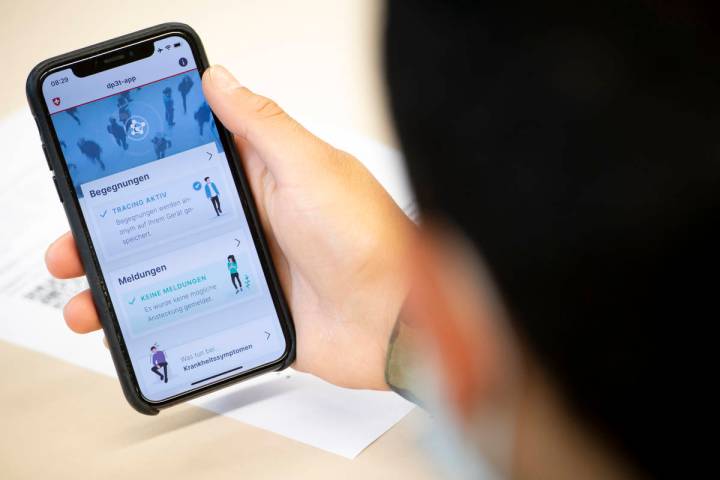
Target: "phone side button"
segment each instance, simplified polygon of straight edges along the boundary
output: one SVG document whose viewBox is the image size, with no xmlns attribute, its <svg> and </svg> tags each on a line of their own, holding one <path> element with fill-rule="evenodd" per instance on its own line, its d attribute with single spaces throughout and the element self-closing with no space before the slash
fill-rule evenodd
<svg viewBox="0 0 720 480">
<path fill-rule="evenodd" d="M 50 159 L 49 153 L 46 145 L 43 142 L 42 147 L 42 148 L 47 164 L 48 164 L 48 168 L 52 171 L 53 169 L 51 164 Z"/>
<path fill-rule="evenodd" d="M 59 199 L 62 204 L 63 202 L 63 200 L 58 187 L 57 181 L 55 176 L 53 175 L 52 179 Z"/>
</svg>

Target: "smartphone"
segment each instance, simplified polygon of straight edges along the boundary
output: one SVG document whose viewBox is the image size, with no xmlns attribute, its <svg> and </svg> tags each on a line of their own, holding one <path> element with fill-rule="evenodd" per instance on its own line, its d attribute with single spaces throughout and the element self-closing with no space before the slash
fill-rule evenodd
<svg viewBox="0 0 720 480">
<path fill-rule="evenodd" d="M 282 369 L 293 363 L 295 348 L 294 328 L 232 136 L 215 117 L 202 94 L 201 77 L 208 64 L 199 36 L 187 25 L 170 22 L 47 60 L 34 67 L 27 80 L 27 98 L 37 123 L 49 167 L 78 248 L 124 394 L 131 405 L 143 414 L 156 414 L 161 409 L 259 374 Z"/>
</svg>

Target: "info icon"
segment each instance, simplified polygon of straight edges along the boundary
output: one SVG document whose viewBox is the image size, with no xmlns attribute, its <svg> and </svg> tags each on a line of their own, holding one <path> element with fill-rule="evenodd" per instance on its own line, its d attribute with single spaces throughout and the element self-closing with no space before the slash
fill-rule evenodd
<svg viewBox="0 0 720 480">
<path fill-rule="evenodd" d="M 188 63 L 187 59 L 184 57 L 183 57 L 179 59 L 179 65 L 183 67 L 185 67 Z"/>
</svg>

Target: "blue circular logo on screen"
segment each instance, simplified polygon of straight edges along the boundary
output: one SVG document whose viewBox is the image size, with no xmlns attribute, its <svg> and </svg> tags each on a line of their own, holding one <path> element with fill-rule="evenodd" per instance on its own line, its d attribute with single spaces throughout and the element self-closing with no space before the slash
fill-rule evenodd
<svg viewBox="0 0 720 480">
<path fill-rule="evenodd" d="M 199 181 L 195 181 L 193 184 L 193 189 L 197 191 L 199 191 L 200 190 L 202 186 L 200 182 Z"/>
<path fill-rule="evenodd" d="M 133 115 L 125 121 L 125 127 L 128 139 L 138 141 L 145 139 L 148 135 L 149 131 L 149 125 L 147 120 L 143 117 L 139 115 Z"/>
</svg>

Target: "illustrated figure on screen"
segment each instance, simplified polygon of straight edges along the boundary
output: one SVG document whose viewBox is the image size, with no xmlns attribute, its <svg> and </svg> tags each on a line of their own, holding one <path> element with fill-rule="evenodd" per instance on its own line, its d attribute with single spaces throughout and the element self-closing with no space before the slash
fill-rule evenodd
<svg viewBox="0 0 720 480">
<path fill-rule="evenodd" d="M 190 77 L 186 75 L 182 79 L 178 86 L 178 90 L 181 95 L 182 99 L 183 107 L 183 114 L 187 114 L 187 107 L 186 98 L 194 83 Z"/>
<path fill-rule="evenodd" d="M 118 113 L 119 123 L 125 126 L 127 132 L 128 127 L 127 122 L 131 115 L 129 108 L 129 104 L 130 100 L 129 94 L 125 96 L 126 91 L 120 95 L 117 101 Z"/>
<path fill-rule="evenodd" d="M 102 149 L 99 144 L 95 142 L 84 138 L 80 138 L 77 143 L 77 145 L 81 152 L 93 163 L 98 163 L 102 170 L 106 168 L 100 157 L 101 157 Z"/>
<path fill-rule="evenodd" d="M 211 133 L 214 140 L 219 144 L 221 143 L 216 126 L 214 117 L 211 117 L 210 122 L 209 129 Z"/>
<path fill-rule="evenodd" d="M 130 94 L 130 91 L 125 91 L 119 94 L 119 98 L 121 99 L 127 104 L 131 102 L 133 100 Z"/>
<path fill-rule="evenodd" d="M 114 137 L 117 144 L 125 150 L 129 149 L 128 148 L 127 139 L 127 134 L 124 127 L 118 123 L 114 117 L 109 118 L 109 124 L 107 127 L 107 131 Z"/>
<path fill-rule="evenodd" d="M 210 177 L 204 177 L 205 185 L 205 192 L 206 196 L 211 202 L 215 211 L 216 215 L 219 216 L 222 212 L 222 211 L 219 199 L 219 192 L 214 182 L 210 182 Z"/>
<path fill-rule="evenodd" d="M 239 276 L 237 262 L 233 254 L 227 257 L 227 268 L 230 274 L 231 281 L 236 292 L 236 294 L 243 291 L 242 283 Z"/>
<path fill-rule="evenodd" d="M 161 381 L 168 382 L 167 365 L 168 365 L 164 351 L 158 350 L 156 346 L 152 346 L 150 350 L 151 350 L 152 356 L 151 360 L 152 364 L 151 371 L 159 376 Z M 163 371 L 162 375 L 159 371 L 162 367 Z"/>
<path fill-rule="evenodd" d="M 71 172 L 75 171 L 77 168 L 76 164 L 68 160 L 66 163 L 67 163 L 68 167 Z M 64 152 L 68 149 L 67 145 L 64 140 L 61 140 L 60 143 L 61 148 Z"/>
<path fill-rule="evenodd" d="M 194 114 L 194 117 L 197 122 L 199 126 L 199 132 L 202 137 L 204 129 L 204 124 L 210 122 L 211 112 L 210 108 L 206 102 L 203 103 Z"/>
<path fill-rule="evenodd" d="M 166 150 L 172 146 L 172 143 L 162 135 L 157 134 L 151 141 L 152 141 L 157 159 L 165 158 Z"/>
<path fill-rule="evenodd" d="M 82 124 L 77 114 L 77 107 L 72 107 L 65 110 L 65 112 L 75 120 L 78 124 L 78 125 Z"/>
<path fill-rule="evenodd" d="M 165 119 L 167 123 L 171 127 L 175 125 L 174 118 L 174 102 L 172 98 L 172 91 L 170 87 L 166 87 L 163 91 L 163 101 L 165 109 Z"/>
</svg>

